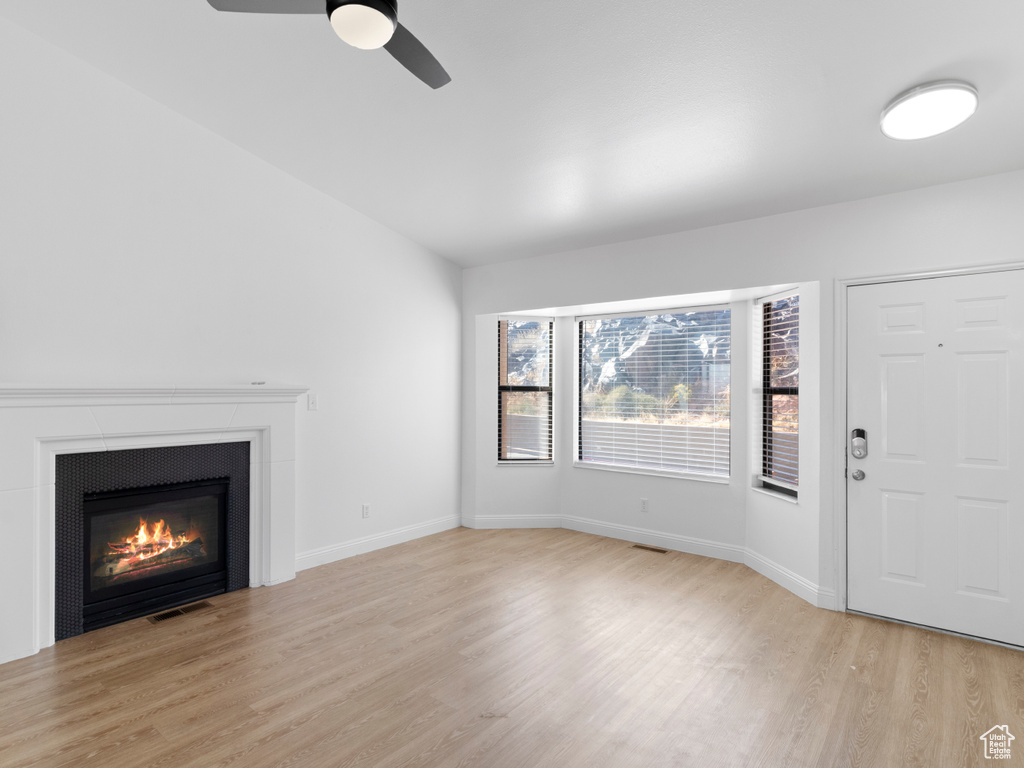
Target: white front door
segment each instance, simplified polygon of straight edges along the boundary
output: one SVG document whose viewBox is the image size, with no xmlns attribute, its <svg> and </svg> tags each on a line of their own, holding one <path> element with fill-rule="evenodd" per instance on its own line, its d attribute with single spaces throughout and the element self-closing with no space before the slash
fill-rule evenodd
<svg viewBox="0 0 1024 768">
<path fill-rule="evenodd" d="M 865 430 L 867 455 L 861 459 L 847 456 L 848 542 L 848 607 L 853 610 L 1024 646 L 1024 339 L 1024 271 L 1009 271 L 851 287 L 849 291 L 847 449 L 853 429 Z"/>
</svg>

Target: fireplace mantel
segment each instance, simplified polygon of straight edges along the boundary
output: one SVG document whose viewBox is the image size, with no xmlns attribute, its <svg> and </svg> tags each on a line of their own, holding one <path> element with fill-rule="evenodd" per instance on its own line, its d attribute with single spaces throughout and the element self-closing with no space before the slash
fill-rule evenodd
<svg viewBox="0 0 1024 768">
<path fill-rule="evenodd" d="M 307 391 L 307 387 L 280 384 L 252 383 L 253 384 L 165 386 L 35 386 L 0 385 L 0 408 L 53 405 L 117 405 L 230 402 L 295 403 L 298 397 Z"/>
<path fill-rule="evenodd" d="M 307 387 L 261 383 L 238 385 L 142 386 L 38 386 L 0 385 L 0 518 L 11 540 L 29 543 L 0 558 L 0 580 L 7 586 L 1 598 L 5 621 L 0 623 L 0 663 L 34 653 L 54 643 L 54 583 L 55 457 L 61 454 L 209 443 L 248 441 L 250 445 L 250 586 L 272 585 L 295 577 L 295 404 Z"/>
</svg>

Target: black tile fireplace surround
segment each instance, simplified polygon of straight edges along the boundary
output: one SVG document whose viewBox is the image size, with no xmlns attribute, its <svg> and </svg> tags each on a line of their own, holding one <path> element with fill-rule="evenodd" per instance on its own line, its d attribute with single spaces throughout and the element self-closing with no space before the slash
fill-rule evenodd
<svg viewBox="0 0 1024 768">
<path fill-rule="evenodd" d="M 55 640 L 61 640 L 94 629 L 219 593 L 249 586 L 249 487 L 250 443 L 236 442 L 57 455 L 56 460 Z M 183 570 L 181 580 L 172 573 L 142 582 L 143 589 L 126 596 L 123 589 L 112 589 L 102 582 L 90 585 L 87 543 L 90 527 L 122 505 L 122 499 L 151 499 L 171 500 L 167 515 L 168 525 L 182 526 L 191 512 L 179 513 L 175 509 L 200 510 L 197 517 L 221 522 L 203 534 L 207 542 L 195 541 L 189 551 L 195 550 L 197 567 Z M 191 501 L 191 497 L 207 494 L 207 501 Z"/>
</svg>

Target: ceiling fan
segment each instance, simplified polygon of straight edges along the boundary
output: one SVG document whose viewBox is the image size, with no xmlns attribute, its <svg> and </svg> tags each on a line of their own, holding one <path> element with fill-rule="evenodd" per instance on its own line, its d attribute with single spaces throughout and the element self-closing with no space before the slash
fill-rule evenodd
<svg viewBox="0 0 1024 768">
<path fill-rule="evenodd" d="M 352 46 L 363 49 L 385 48 L 399 63 L 432 88 L 436 89 L 450 82 L 451 78 L 426 47 L 397 20 L 397 0 L 325 0 L 284 0 L 208 0 L 209 4 L 218 11 L 254 13 L 303 14 L 327 14 L 332 26 L 341 39 Z"/>
</svg>

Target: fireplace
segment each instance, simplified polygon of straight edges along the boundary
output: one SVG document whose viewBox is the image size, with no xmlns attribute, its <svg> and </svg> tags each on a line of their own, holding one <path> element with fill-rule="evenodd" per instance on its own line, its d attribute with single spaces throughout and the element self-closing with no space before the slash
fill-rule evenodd
<svg viewBox="0 0 1024 768">
<path fill-rule="evenodd" d="M 227 590 L 274 585 L 293 579 L 296 567 L 295 511 L 295 411 L 297 398 L 308 390 L 302 386 L 257 383 L 112 387 L 96 386 L 0 386 L 0 512 L 6 541 L 13 542 L 0 559 L 0 583 L 4 584 L 3 619 L 0 623 L 0 663 L 24 657 L 83 632 L 85 515 L 84 496 L 89 494 L 231 477 L 227 500 Z M 189 453 L 177 460 L 156 453 L 166 448 L 241 443 L 235 466 L 224 460 Z M 135 455 L 133 479 L 122 476 L 117 456 Z M 104 457 L 96 465 L 80 464 L 80 456 Z"/>
<path fill-rule="evenodd" d="M 228 478 L 109 492 L 86 494 L 83 506 L 85 539 L 83 549 L 83 630 L 87 631 L 151 612 L 167 605 L 199 599 L 225 592 L 227 583 L 226 521 Z"/>
<path fill-rule="evenodd" d="M 250 442 L 235 442 L 160 447 L 60 455 L 56 460 L 55 639 L 62 639 L 250 585 L 249 553 L 250 533 L 249 492 Z"/>
</svg>

